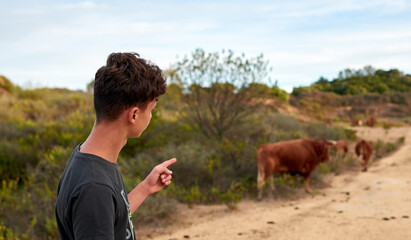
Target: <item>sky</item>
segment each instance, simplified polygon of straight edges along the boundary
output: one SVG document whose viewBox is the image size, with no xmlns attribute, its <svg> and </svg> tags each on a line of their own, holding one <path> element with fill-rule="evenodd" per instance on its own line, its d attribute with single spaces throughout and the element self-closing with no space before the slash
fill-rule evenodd
<svg viewBox="0 0 411 240">
<path fill-rule="evenodd" d="M 276 80 L 279 87 L 289 92 L 295 87 L 309 85 L 322 77 L 332 80 L 338 76 L 339 71 L 349 68 L 358 69 L 368 65 L 385 70 L 395 68 L 411 75 L 411 0 L 338 0 L 242 1 L 165 1 L 161 0 L 151 1 L 128 0 L 110 1 L 81 1 L 69 0 L 63 1 L 41 0 L 12 1 L 0 0 L 0 74 L 10 79 L 13 83 L 27 88 L 40 87 L 54 87 L 85 90 L 87 85 L 93 78 L 98 68 L 104 65 L 108 55 L 113 52 L 137 52 L 142 57 L 166 69 L 186 55 L 190 55 L 196 48 L 202 48 L 206 52 L 219 52 L 223 49 L 230 49 L 239 55 L 244 53 L 247 58 L 255 57 L 262 53 L 272 69 L 269 76 L 273 81 L 264 83 L 271 84 Z"/>
</svg>

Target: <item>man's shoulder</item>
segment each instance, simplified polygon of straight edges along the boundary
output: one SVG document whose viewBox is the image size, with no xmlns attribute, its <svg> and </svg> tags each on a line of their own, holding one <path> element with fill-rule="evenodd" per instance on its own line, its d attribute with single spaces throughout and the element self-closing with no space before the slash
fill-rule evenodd
<svg viewBox="0 0 411 240">
<path fill-rule="evenodd" d="M 68 195 L 72 195 L 80 190 L 85 186 L 89 184 L 96 184 L 96 186 L 104 186 L 109 188 L 116 193 L 116 189 L 120 186 L 116 181 L 118 181 L 118 171 L 116 165 L 113 166 L 113 164 L 97 156 L 90 154 L 86 154 L 79 152 L 76 148 L 71 156 L 64 172 L 61 178 L 60 183 L 60 190 L 65 191 Z"/>
</svg>

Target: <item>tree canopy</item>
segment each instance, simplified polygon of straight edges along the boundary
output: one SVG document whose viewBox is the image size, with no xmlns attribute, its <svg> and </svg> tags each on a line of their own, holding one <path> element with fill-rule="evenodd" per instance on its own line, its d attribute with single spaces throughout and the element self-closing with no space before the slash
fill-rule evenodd
<svg viewBox="0 0 411 240">
<path fill-rule="evenodd" d="M 263 54 L 253 58 L 248 58 L 243 54 L 237 57 L 232 50 L 211 53 L 207 53 L 201 49 L 196 49 L 191 56 L 185 57 L 174 66 L 174 72 L 169 75 L 175 82 L 179 82 L 183 87 L 186 94 L 183 99 L 186 104 L 185 119 L 197 127 L 205 136 L 220 139 L 224 137 L 225 133 L 236 127 L 247 113 L 248 106 L 248 102 L 252 97 L 252 91 L 243 91 L 250 86 L 265 79 L 268 74 L 268 61 L 264 61 Z"/>
</svg>

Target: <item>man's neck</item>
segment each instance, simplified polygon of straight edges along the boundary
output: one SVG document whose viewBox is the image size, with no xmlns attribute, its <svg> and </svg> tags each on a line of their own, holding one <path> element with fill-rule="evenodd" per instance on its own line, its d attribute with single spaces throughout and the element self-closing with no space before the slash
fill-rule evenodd
<svg viewBox="0 0 411 240">
<path fill-rule="evenodd" d="M 117 163 L 119 153 L 124 146 L 127 142 L 127 137 L 125 131 L 115 122 L 111 123 L 103 122 L 98 124 L 94 124 L 93 128 L 90 134 L 84 143 L 80 147 L 80 152 L 87 153 L 99 156 L 108 161 L 113 163 Z"/>
</svg>

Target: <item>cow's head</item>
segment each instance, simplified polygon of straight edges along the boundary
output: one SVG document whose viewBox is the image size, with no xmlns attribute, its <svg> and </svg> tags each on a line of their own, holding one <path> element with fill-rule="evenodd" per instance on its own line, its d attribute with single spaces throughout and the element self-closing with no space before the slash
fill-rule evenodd
<svg viewBox="0 0 411 240">
<path fill-rule="evenodd" d="M 317 140 L 316 142 L 315 140 L 314 146 L 313 146 L 316 153 L 320 162 L 324 162 L 328 161 L 330 157 L 329 154 L 329 149 L 333 144 L 333 143 L 326 140 Z"/>
</svg>

